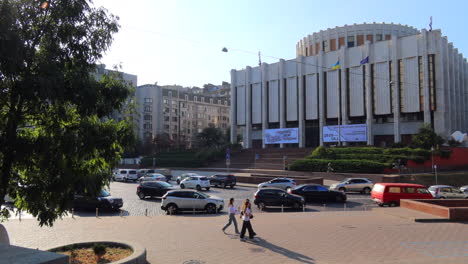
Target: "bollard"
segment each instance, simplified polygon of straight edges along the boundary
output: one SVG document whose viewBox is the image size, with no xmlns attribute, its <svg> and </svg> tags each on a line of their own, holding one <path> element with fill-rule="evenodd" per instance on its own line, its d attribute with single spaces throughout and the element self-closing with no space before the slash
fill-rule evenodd
<svg viewBox="0 0 468 264">
<path fill-rule="evenodd" d="M 284 213 L 284 207 L 282 203 L 281 208 L 281 212 Z"/>
<path fill-rule="evenodd" d="M 98 208 L 96 208 L 96 218 L 98 218 Z"/>
<path fill-rule="evenodd" d="M 305 206 L 307 205 L 303 204 L 303 212 L 305 212 Z"/>
<path fill-rule="evenodd" d="M 123 210 L 120 210 L 120 217 L 123 217 Z"/>
<path fill-rule="evenodd" d="M 346 211 L 346 203 L 344 203 L 344 211 Z"/>
<path fill-rule="evenodd" d="M 74 208 L 72 208 L 71 210 L 72 216 L 73 219 L 74 217 Z"/>
<path fill-rule="evenodd" d="M 148 216 L 148 209 L 146 207 L 145 212 L 145 216 Z"/>
</svg>

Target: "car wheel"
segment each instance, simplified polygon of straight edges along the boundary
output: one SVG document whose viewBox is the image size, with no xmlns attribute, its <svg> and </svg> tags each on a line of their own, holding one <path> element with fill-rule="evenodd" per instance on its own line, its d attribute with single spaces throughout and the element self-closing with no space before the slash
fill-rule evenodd
<svg viewBox="0 0 468 264">
<path fill-rule="evenodd" d="M 200 191 L 201 190 L 201 186 L 200 185 L 196 185 L 196 190 Z"/>
<path fill-rule="evenodd" d="M 301 204 L 297 202 L 296 201 L 293 205 L 293 209 L 298 210 L 302 209 L 301 208 Z"/>
<path fill-rule="evenodd" d="M 231 185 L 230 188 L 233 189 L 234 187 L 234 185 Z M 468 198 L 468 197 L 467 196 L 467 198 Z"/>
<path fill-rule="evenodd" d="M 206 187 L 206 191 L 209 191 L 210 189 L 210 187 Z"/>
<path fill-rule="evenodd" d="M 214 184 L 214 187 L 218 187 L 218 184 Z"/>
<path fill-rule="evenodd" d="M 397 202 L 393 201 L 391 202 L 390 202 L 389 206 L 391 207 L 395 207 L 399 204 Z"/>
<path fill-rule="evenodd" d="M 265 204 L 263 202 L 259 202 L 257 206 L 258 206 L 258 210 L 259 209 L 262 211 L 264 211 L 266 208 Z"/>
<path fill-rule="evenodd" d="M 185 185 L 184 184 L 180 184 L 180 188 L 183 189 L 185 188 Z"/>
<path fill-rule="evenodd" d="M 385 205 L 383 203 L 379 203 L 378 205 L 379 207 L 383 207 Z"/>
<path fill-rule="evenodd" d="M 338 190 L 342 192 L 346 192 L 346 188 L 342 187 L 341 186 Z"/>
<path fill-rule="evenodd" d="M 142 201 L 145 197 L 145 196 L 143 192 L 139 192 L 138 195 L 138 196 Z"/>
<path fill-rule="evenodd" d="M 438 199 L 445 199 L 445 197 L 441 197 Z"/>
<path fill-rule="evenodd" d="M 213 204 L 207 204 L 205 208 L 208 214 L 212 214 L 216 213 L 217 209 L 216 211 L 216 206 Z"/>
<path fill-rule="evenodd" d="M 168 215 L 171 215 L 176 214 L 178 209 L 176 205 L 175 204 L 172 204 L 168 205 L 168 206 L 166 210 L 166 214 Z"/>
<path fill-rule="evenodd" d="M 367 195 L 371 193 L 371 189 L 368 187 L 366 187 L 364 188 L 362 193 Z"/>
</svg>

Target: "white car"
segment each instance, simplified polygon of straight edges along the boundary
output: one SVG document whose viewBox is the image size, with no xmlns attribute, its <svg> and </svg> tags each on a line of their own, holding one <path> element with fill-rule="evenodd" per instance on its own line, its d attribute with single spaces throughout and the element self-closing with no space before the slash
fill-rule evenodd
<svg viewBox="0 0 468 264">
<path fill-rule="evenodd" d="M 136 182 L 138 178 L 137 175 L 137 170 L 129 169 L 119 169 L 114 175 L 114 180 L 117 181 L 122 181 L 126 182 L 130 180 Z"/>
<path fill-rule="evenodd" d="M 169 215 L 175 214 L 179 211 L 187 210 L 192 211 L 205 211 L 208 213 L 213 214 L 221 211 L 224 206 L 224 202 L 222 198 L 211 196 L 200 192 L 187 190 L 168 191 L 162 198 L 161 209 L 165 210 Z"/>
<path fill-rule="evenodd" d="M 260 188 L 273 187 L 288 191 L 289 190 L 293 189 L 297 186 L 297 182 L 296 184 L 295 180 L 287 178 L 276 178 L 267 182 L 261 183 L 258 186 L 259 190 Z"/>
<path fill-rule="evenodd" d="M 210 188 L 210 183 L 207 177 L 205 176 L 192 176 L 185 179 L 180 182 L 180 187 L 181 189 L 190 188 L 198 190 L 200 190 L 203 188 L 204 188 L 208 191 Z"/>
<path fill-rule="evenodd" d="M 464 199 L 468 198 L 468 193 L 465 193 L 459 189 L 455 187 L 446 185 L 433 185 L 428 188 L 429 192 L 433 195 L 434 198 L 439 199 Z"/>
<path fill-rule="evenodd" d="M 184 173 L 182 174 L 176 178 L 177 185 L 178 184 L 180 184 L 184 179 L 194 176 L 202 176 L 196 173 Z"/>
<path fill-rule="evenodd" d="M 166 177 L 164 175 L 157 173 L 153 173 L 151 174 L 147 174 L 147 175 L 140 178 L 139 179 L 140 182 L 147 181 L 167 181 Z"/>
<path fill-rule="evenodd" d="M 468 185 L 460 187 L 460 190 L 465 193 L 468 193 Z"/>
</svg>

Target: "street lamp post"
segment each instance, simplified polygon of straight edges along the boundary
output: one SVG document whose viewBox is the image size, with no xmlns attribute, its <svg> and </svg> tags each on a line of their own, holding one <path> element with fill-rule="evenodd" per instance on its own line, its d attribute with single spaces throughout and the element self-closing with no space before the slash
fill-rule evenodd
<svg viewBox="0 0 468 264">
<path fill-rule="evenodd" d="M 434 154 L 433 156 L 434 152 L 434 148 L 432 145 L 431 150 L 431 172 L 434 173 Z"/>
</svg>

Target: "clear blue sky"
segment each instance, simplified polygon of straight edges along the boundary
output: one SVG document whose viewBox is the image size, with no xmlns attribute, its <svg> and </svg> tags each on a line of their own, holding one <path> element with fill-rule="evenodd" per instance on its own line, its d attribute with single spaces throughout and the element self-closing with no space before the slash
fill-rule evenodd
<svg viewBox="0 0 468 264">
<path fill-rule="evenodd" d="M 112 13 L 120 17 L 121 28 L 110 49 L 102 60 L 109 68 L 113 65 L 121 63 L 125 72 L 138 75 L 138 85 L 158 82 L 158 84 L 178 84 L 186 86 L 201 86 L 206 83 L 220 84 L 223 80 L 230 82 L 230 70 L 258 65 L 258 55 L 231 50 L 238 49 L 255 53 L 260 50 L 262 54 L 289 59 L 295 58 L 295 44 L 306 35 L 325 29 L 355 23 L 390 22 L 410 25 L 418 29 L 428 28 L 429 17 L 433 15 L 433 29 L 442 29 L 442 33 L 462 52 L 468 52 L 467 13 L 468 1 L 403 1 L 399 0 L 387 1 L 366 0 L 342 1 L 307 1 L 291 0 L 287 1 L 271 0 L 185 0 L 94 0 L 95 6 L 104 6 Z M 232 49 L 227 53 L 220 52 L 224 46 Z M 265 57 L 263 61 L 271 63 L 277 60 Z"/>
</svg>

